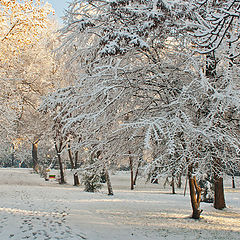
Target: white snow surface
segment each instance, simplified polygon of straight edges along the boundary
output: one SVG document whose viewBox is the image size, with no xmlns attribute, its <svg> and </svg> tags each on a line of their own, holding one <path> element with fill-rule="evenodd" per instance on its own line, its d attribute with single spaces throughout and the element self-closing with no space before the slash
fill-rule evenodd
<svg viewBox="0 0 240 240">
<path fill-rule="evenodd" d="M 144 179 L 139 179 L 135 190 L 131 191 L 129 187 L 129 180 L 130 176 L 128 172 L 118 172 L 111 175 L 114 192 L 114 196 L 108 196 L 106 186 L 97 193 L 85 193 L 82 186 L 76 187 L 72 186 L 72 175 L 70 170 L 67 174 L 68 184 L 60 185 L 54 180 L 46 181 L 27 169 L 1 168 L 0 173 L 0 240 L 12 239 L 16 240 L 29 239 L 46 240 L 53 239 L 76 240 L 80 239 L 99 240 L 150 240 L 167 239 L 172 240 L 191 239 L 205 239 L 209 240 L 224 239 L 240 239 L 240 179 L 236 178 L 237 189 L 232 189 L 230 178 L 226 178 L 225 185 L 227 209 L 221 210 L 215 210 L 211 204 L 201 203 L 202 217 L 199 221 L 190 219 L 191 211 L 189 195 L 183 196 L 183 189 L 177 189 L 177 195 L 172 195 L 169 187 L 164 189 L 162 184 L 146 184 Z"/>
</svg>

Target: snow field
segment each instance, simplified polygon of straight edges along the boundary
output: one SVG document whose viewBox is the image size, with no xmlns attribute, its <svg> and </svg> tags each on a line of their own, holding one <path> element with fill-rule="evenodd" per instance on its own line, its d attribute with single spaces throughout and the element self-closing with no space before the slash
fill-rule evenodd
<svg viewBox="0 0 240 240">
<path fill-rule="evenodd" d="M 239 178 L 236 179 L 237 189 L 231 189 L 230 178 L 225 181 L 227 207 L 224 211 L 215 210 L 211 204 L 201 203 L 202 217 L 199 222 L 188 217 L 192 214 L 188 191 L 184 198 L 182 189 L 177 189 L 177 195 L 171 195 L 170 187 L 163 189 L 162 184 L 145 184 L 145 179 L 139 179 L 135 190 L 129 190 L 129 172 L 117 173 L 111 176 L 115 196 L 108 196 L 106 186 L 97 193 L 89 193 L 83 192 L 83 186 L 73 188 L 71 172 L 66 173 L 68 184 L 60 185 L 55 181 L 46 182 L 36 174 L 32 174 L 30 169 L 0 169 L 0 240 L 13 239 L 17 240 L 28 239 L 46 240 L 51 239 L 55 240 L 59 239 L 70 240 L 86 239 L 93 240 L 150 240 L 167 239 L 171 240 L 180 239 L 240 239 L 240 197 Z"/>
</svg>

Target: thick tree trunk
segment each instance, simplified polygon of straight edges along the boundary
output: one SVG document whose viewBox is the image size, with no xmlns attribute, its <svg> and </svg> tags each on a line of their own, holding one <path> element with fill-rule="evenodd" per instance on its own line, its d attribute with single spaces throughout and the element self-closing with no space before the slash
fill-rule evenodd
<svg viewBox="0 0 240 240">
<path fill-rule="evenodd" d="M 104 169 L 105 173 L 107 186 L 108 190 L 108 195 L 113 195 L 113 191 L 110 178 L 109 173 L 106 167 Z"/>
<path fill-rule="evenodd" d="M 223 179 L 220 175 L 222 165 L 221 160 L 222 159 L 216 158 L 213 160 L 215 161 L 214 164 L 215 171 L 214 178 L 214 208 L 217 209 L 221 210 L 225 208 L 226 206 L 225 201 L 224 190 L 223 183 Z"/>
<path fill-rule="evenodd" d="M 201 193 L 202 189 L 197 185 L 196 177 L 193 177 L 192 174 L 192 167 L 189 167 L 188 175 L 189 181 L 190 195 L 192 207 L 193 212 L 192 214 L 192 218 L 197 219 L 201 218 L 200 217 L 201 212 L 203 212 L 199 209 L 201 198 Z"/>
<path fill-rule="evenodd" d="M 214 178 L 214 208 L 217 209 L 221 210 L 225 208 L 226 207 L 224 194 L 223 179 L 222 177 L 216 176 Z"/>
<path fill-rule="evenodd" d="M 33 166 L 33 170 L 38 173 L 39 171 L 38 156 L 37 157 L 38 149 L 37 142 L 33 142 L 35 143 L 32 143 L 32 154 Z"/>
</svg>

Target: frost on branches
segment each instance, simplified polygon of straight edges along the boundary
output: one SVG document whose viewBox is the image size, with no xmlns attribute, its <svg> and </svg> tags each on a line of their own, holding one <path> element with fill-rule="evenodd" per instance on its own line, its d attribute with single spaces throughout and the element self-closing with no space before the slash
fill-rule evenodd
<svg viewBox="0 0 240 240">
<path fill-rule="evenodd" d="M 202 48 L 198 50 L 201 53 L 209 53 L 218 50 L 224 52 L 225 57 L 230 61 L 234 61 L 239 62 L 239 16 L 240 18 L 239 11 L 240 5 L 239 1 L 235 0 L 227 1 L 220 1 L 206 0 L 204 1 L 194 1 L 196 9 L 196 28 L 195 35 L 197 39 L 196 44 Z"/>
<path fill-rule="evenodd" d="M 120 1 L 103 1 L 94 0 L 90 1 L 73 1 L 69 6 L 68 13 L 65 17 L 66 26 L 63 31 L 63 33 L 69 33 L 65 43 L 74 46 L 79 46 L 79 41 L 84 41 L 85 45 L 85 51 L 80 52 L 82 56 L 90 45 L 94 46 L 95 52 L 92 53 L 95 57 L 97 53 L 102 56 L 111 55 L 122 55 L 134 49 L 147 53 L 150 49 L 149 41 L 150 42 L 154 40 L 158 46 L 163 46 L 166 39 L 168 37 L 176 34 L 177 27 L 183 26 L 183 22 L 179 21 L 181 17 L 186 15 L 188 10 L 184 0 L 182 4 L 178 4 L 178 1 L 152 1 L 130 1 L 126 0 Z"/>
</svg>

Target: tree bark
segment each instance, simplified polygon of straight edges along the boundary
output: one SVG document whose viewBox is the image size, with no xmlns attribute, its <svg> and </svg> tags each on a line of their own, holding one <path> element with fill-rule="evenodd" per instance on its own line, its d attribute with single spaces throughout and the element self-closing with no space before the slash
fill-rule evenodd
<svg viewBox="0 0 240 240">
<path fill-rule="evenodd" d="M 181 179 L 182 181 L 181 177 L 182 179 L 182 174 L 179 174 L 178 179 L 177 188 L 179 188 L 180 189 L 182 184 Z"/>
<path fill-rule="evenodd" d="M 136 181 L 138 176 L 140 165 L 141 167 L 141 160 L 139 160 L 135 174 L 134 181 L 133 179 L 133 184 L 136 185 Z"/>
<path fill-rule="evenodd" d="M 200 205 L 201 197 L 201 193 L 202 189 L 197 185 L 196 177 L 193 177 L 192 174 L 192 167 L 189 167 L 188 174 L 189 181 L 190 195 L 192 207 L 193 212 L 192 214 L 192 218 L 197 219 L 199 219 L 202 211 L 199 209 Z"/>
<path fill-rule="evenodd" d="M 224 178 L 215 175 L 214 180 L 214 208 L 217 209 L 221 210 L 225 208 L 226 207 L 224 194 L 223 179 Z"/>
<path fill-rule="evenodd" d="M 108 191 L 108 195 L 113 195 L 113 191 L 110 178 L 109 173 L 106 167 L 104 167 L 105 174 L 106 178 L 106 180 Z"/>
<path fill-rule="evenodd" d="M 134 180 L 133 165 L 133 159 L 131 155 L 131 153 L 129 150 L 129 159 L 130 173 L 130 187 L 132 191 L 134 188 Z"/>
<path fill-rule="evenodd" d="M 186 177 L 184 189 L 184 197 L 186 195 L 187 185 L 188 175 L 186 173 Z"/>
<path fill-rule="evenodd" d="M 214 161 L 215 161 L 214 164 L 215 171 L 214 176 L 214 208 L 217 209 L 221 210 L 225 208 L 226 206 L 225 201 L 224 190 L 223 183 L 223 179 L 220 175 L 221 167 L 221 159 L 217 158 L 215 158 Z"/>
<path fill-rule="evenodd" d="M 175 189 L 174 176 L 172 176 L 171 184 L 172 190 L 172 194 L 176 194 Z"/>
<path fill-rule="evenodd" d="M 33 169 L 37 174 L 39 171 L 38 156 L 37 157 L 38 149 L 38 145 L 37 147 L 38 142 L 34 142 L 33 144 L 32 142 L 32 155 L 33 165 Z"/>
<path fill-rule="evenodd" d="M 75 172 L 74 175 L 74 186 L 79 186 L 80 184 L 79 177 L 77 172 Z"/>
<path fill-rule="evenodd" d="M 61 184 L 65 184 L 66 182 L 65 183 L 64 173 L 62 161 L 60 153 L 56 154 L 58 155 L 59 166 L 60 170 L 60 179 L 59 183 Z"/>
<path fill-rule="evenodd" d="M 225 202 L 224 193 L 223 182 L 223 178 L 218 176 L 220 176 L 221 161 L 220 159 L 216 157 L 214 160 L 214 172 L 215 170 L 214 179 L 214 208 L 218 209 L 222 209 L 226 207 Z M 208 54 L 207 53 L 206 72 L 206 77 L 214 79 L 217 75 L 216 71 L 217 61 L 214 51 Z M 231 67 L 230 64 L 229 67 Z"/>
<path fill-rule="evenodd" d="M 68 145 L 68 152 L 69 158 L 71 165 L 72 171 L 74 168 L 74 163 L 71 150 L 70 145 Z"/>
<path fill-rule="evenodd" d="M 235 176 L 233 174 L 232 179 L 232 188 L 236 188 L 235 183 Z"/>
<path fill-rule="evenodd" d="M 65 184 L 66 182 L 65 183 L 64 173 L 62 161 L 61 157 L 62 145 L 62 141 L 59 145 L 59 148 L 58 148 L 56 143 L 55 142 L 55 147 L 57 154 L 59 164 L 60 172 L 60 177 L 59 184 Z"/>
<path fill-rule="evenodd" d="M 15 149 L 14 144 L 12 144 L 12 148 L 11 159 L 11 166 L 14 167 L 14 163 L 15 159 L 14 153 Z"/>
<path fill-rule="evenodd" d="M 73 159 L 72 152 L 69 144 L 68 148 L 68 152 L 69 158 L 71 165 L 72 170 L 77 169 L 78 156 L 78 152 L 79 151 L 75 152 L 75 154 L 74 158 L 76 159 Z M 74 184 L 72 185 L 76 186 L 79 186 L 80 184 L 78 173 L 75 171 L 73 175 L 74 180 Z"/>
<path fill-rule="evenodd" d="M 74 174 L 74 186 L 79 186 L 80 184 L 79 175 L 78 177 L 78 172 L 76 171 L 77 167 L 78 159 L 78 151 L 75 152 L 75 157 L 74 168 L 76 172 Z"/>
<path fill-rule="evenodd" d="M 78 151 L 75 152 L 75 157 L 74 168 L 77 169 L 78 167 Z"/>
</svg>

